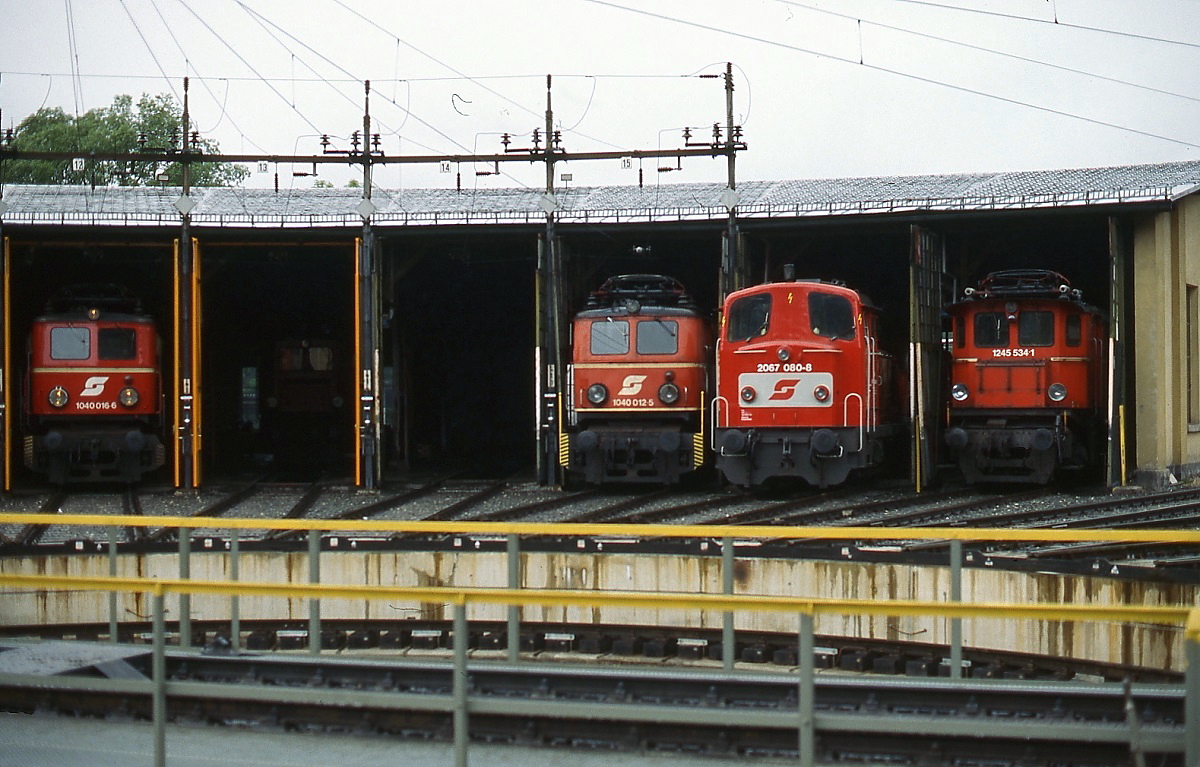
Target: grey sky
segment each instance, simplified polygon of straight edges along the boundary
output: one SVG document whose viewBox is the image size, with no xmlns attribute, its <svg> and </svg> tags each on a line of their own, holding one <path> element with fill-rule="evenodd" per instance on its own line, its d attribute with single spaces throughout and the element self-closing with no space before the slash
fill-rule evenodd
<svg viewBox="0 0 1200 767">
<path fill-rule="evenodd" d="M 387 154 L 493 153 L 500 150 L 500 133 L 513 133 L 514 146 L 527 146 L 529 131 L 544 124 L 547 74 L 552 74 L 555 121 L 570 152 L 678 147 L 684 125 L 706 139 L 714 122 L 725 123 L 725 96 L 719 74 L 732 61 L 736 84 L 734 111 L 749 148 L 737 160 L 740 179 L 777 179 L 1057 168 L 1194 159 L 1200 155 L 1200 3 L 1193 0 L 743 0 L 739 2 L 642 0 L 511 0 L 505 3 L 464 0 L 64 0 L 57 2 L 0 1 L 0 127 L 10 127 L 44 104 L 75 112 L 108 105 L 117 93 L 182 92 L 182 77 L 189 74 L 194 126 L 231 153 L 319 153 L 318 134 L 327 133 L 343 148 L 351 132 L 362 127 L 363 79 L 372 80 L 371 112 Z M 665 174 L 650 159 L 623 170 L 618 160 L 571 163 L 573 185 L 637 184 L 639 165 L 647 184 L 724 180 L 725 162 L 698 157 Z M 383 168 L 375 180 L 385 187 L 454 187 L 456 177 L 432 165 Z M 541 186 L 543 169 L 510 162 L 501 176 L 477 175 L 491 167 L 459 166 L 464 186 Z M 313 179 L 291 175 L 311 168 L 273 168 L 251 176 L 246 185 L 270 186 L 278 169 L 282 185 L 310 186 Z M 323 176 L 341 187 L 353 172 L 322 169 Z"/>
</svg>

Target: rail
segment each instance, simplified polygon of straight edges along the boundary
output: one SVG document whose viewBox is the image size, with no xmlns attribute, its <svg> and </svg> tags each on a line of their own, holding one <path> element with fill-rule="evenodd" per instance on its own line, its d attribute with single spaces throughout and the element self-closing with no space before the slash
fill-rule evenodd
<svg viewBox="0 0 1200 767">
<path fill-rule="evenodd" d="M 951 649 L 951 677 L 961 679 L 961 620 L 973 618 L 1143 623 L 1183 627 L 1186 658 L 1184 751 L 1187 765 L 1200 764 L 1200 608 L 1063 604 L 962 603 L 960 585 L 963 541 L 1023 541 L 1064 542 L 1097 541 L 1200 543 L 1200 531 L 1152 530 L 1024 530 L 1012 529 L 816 527 L 663 525 L 651 524 L 620 525 L 565 523 L 520 523 L 275 519 L 198 519 L 181 516 L 0 514 L 0 525 L 57 524 L 107 527 L 114 532 L 121 527 L 162 527 L 180 530 L 180 579 L 142 579 L 0 574 L 0 588 L 46 591 L 67 589 L 110 592 L 111 605 L 117 592 L 150 594 L 153 602 L 154 624 L 153 706 L 155 725 L 155 764 L 165 764 L 166 701 L 164 599 L 167 594 L 180 595 L 180 641 L 186 646 L 191 639 L 186 599 L 195 594 L 231 596 L 236 627 L 236 600 L 242 596 L 308 598 L 311 608 L 309 638 L 311 652 L 319 653 L 321 599 L 403 599 L 416 602 L 450 604 L 454 609 L 454 656 L 456 685 L 452 699 L 457 764 L 466 765 L 467 725 L 466 651 L 466 607 L 472 604 L 508 605 L 510 637 L 519 636 L 519 606 L 628 607 L 724 611 L 726 646 L 732 646 L 732 614 L 744 610 L 786 612 L 799 615 L 799 736 L 801 764 L 814 764 L 813 618 L 821 614 L 912 616 L 936 615 L 950 619 L 956 628 Z M 755 538 L 789 539 L 950 540 L 951 601 L 827 599 L 733 594 L 734 541 Z M 534 590 L 519 587 L 520 538 L 530 536 L 614 536 L 719 539 L 722 546 L 723 594 Z M 411 588 L 319 583 L 319 533 L 335 531 L 462 535 L 502 535 L 508 539 L 509 588 Z M 193 580 L 189 578 L 190 531 L 198 526 L 228 529 L 308 530 L 310 584 L 291 584 Z M 237 532 L 232 533 L 230 556 L 237 557 Z M 516 660 L 516 642 L 509 642 L 509 660 Z M 732 669 L 732 653 L 724 653 L 726 669 Z M 110 535 L 110 557 L 115 557 L 115 535 Z"/>
</svg>

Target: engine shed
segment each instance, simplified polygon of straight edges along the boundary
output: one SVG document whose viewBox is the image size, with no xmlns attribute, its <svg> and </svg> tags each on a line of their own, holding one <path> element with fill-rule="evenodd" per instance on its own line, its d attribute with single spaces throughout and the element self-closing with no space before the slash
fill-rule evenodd
<svg viewBox="0 0 1200 767">
<path fill-rule="evenodd" d="M 157 322 L 162 345 L 165 481 L 184 488 L 252 469 L 299 477 L 341 477 L 368 489 L 403 471 L 455 469 L 496 477 L 532 467 L 543 485 L 561 481 L 557 450 L 569 319 L 608 276 L 659 272 L 680 280 L 712 319 L 727 292 L 781 276 L 789 264 L 798 276 L 840 281 L 870 295 L 881 312 L 881 342 L 906 363 L 910 477 L 919 490 L 947 470 L 941 452 L 945 400 L 944 308 L 990 271 L 1045 268 L 1061 273 L 1108 317 L 1107 452 L 1095 481 L 1110 485 L 1166 485 L 1200 472 L 1200 161 L 1159 165 L 922 177 L 739 182 L 735 198 L 723 184 L 688 184 L 560 189 L 551 198 L 537 190 L 374 189 L 366 206 L 361 189 L 274 190 L 226 188 L 115 188 L 4 186 L 0 200 L 3 322 L 3 490 L 37 481 L 21 461 L 26 336 L 50 294 L 70 283 L 116 283 L 136 293 Z"/>
</svg>

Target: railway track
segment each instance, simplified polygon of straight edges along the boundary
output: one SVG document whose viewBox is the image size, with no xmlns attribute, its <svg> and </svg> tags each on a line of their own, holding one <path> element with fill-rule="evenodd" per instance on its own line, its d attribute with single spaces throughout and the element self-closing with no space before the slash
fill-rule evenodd
<svg viewBox="0 0 1200 767">
<path fill-rule="evenodd" d="M 219 656 L 169 651 L 165 655 L 168 719 L 286 730 L 345 732 L 390 737 L 448 740 L 453 737 L 456 705 L 465 705 L 464 722 L 471 740 L 543 746 L 741 756 L 746 759 L 797 759 L 802 704 L 794 668 L 770 673 L 677 668 L 498 662 L 475 650 L 461 685 L 456 684 L 456 665 L 443 652 L 402 659 L 283 656 Z M 1126 765 L 1136 758 L 1171 767 L 1183 764 L 1183 685 L 1107 684 L 1043 681 L 947 680 L 818 673 L 812 690 L 813 741 L 819 763 L 878 763 L 960 767 L 964 765 Z M 0 675 L 0 700 L 11 711 L 57 710 L 79 716 L 151 717 L 151 653 L 132 648 L 122 657 L 27 682 Z"/>
<path fill-rule="evenodd" d="M 570 493 L 532 487 L 513 478 L 479 481 L 451 473 L 431 476 L 387 494 L 365 497 L 348 487 L 327 482 L 275 483 L 261 477 L 194 496 L 163 491 L 77 494 L 54 492 L 29 497 L 47 517 L 60 510 L 152 516 L 165 513 L 197 519 L 192 535 L 223 536 L 218 519 L 225 514 L 276 519 L 395 519 L 476 521 L 579 522 L 612 524 L 615 533 L 628 524 L 666 523 L 897 528 L 897 540 L 888 546 L 854 547 L 855 558 L 937 555 L 948 547 L 944 541 L 903 541 L 902 528 L 913 526 L 1109 529 L 1155 527 L 1193 529 L 1200 525 L 1200 487 L 1134 495 L 1080 498 L 1077 494 L 1044 489 L 996 492 L 962 488 L 915 495 L 907 490 L 845 487 L 829 492 L 804 491 L 778 501 L 735 490 L 593 489 Z M 1141 576 L 1200 581 L 1200 560 L 1190 548 L 1161 545 L 1080 543 L 1076 544 L 990 544 L 979 551 L 994 556 L 992 566 L 1022 566 L 1035 560 L 1050 571 L 1067 562 L 1065 572 L 1076 572 L 1080 561 L 1136 563 Z M 107 529 L 73 530 L 48 523 L 27 525 L 0 538 L 0 554 L 57 550 L 94 551 L 108 540 Z M 841 558 L 847 542 L 788 541 L 763 541 L 763 556 L 811 556 Z M 146 548 L 171 545 L 176 534 L 172 528 L 127 528 L 119 545 Z M 258 534 L 251 530 L 241 533 L 247 542 L 283 544 L 304 534 L 300 531 L 282 530 Z M 355 536 L 397 546 L 429 536 L 368 534 Z"/>
</svg>

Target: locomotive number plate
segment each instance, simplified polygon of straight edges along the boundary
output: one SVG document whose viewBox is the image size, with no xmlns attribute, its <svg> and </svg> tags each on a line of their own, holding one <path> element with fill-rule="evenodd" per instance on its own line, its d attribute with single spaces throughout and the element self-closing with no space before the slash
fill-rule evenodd
<svg viewBox="0 0 1200 767">
<path fill-rule="evenodd" d="M 1031 348 L 1018 348 L 1014 349 L 1006 348 L 998 348 L 992 350 L 994 358 L 1014 358 L 1035 357 L 1035 350 Z"/>
<path fill-rule="evenodd" d="M 612 401 L 613 407 L 653 407 L 655 404 L 654 400 L 647 398 L 616 398 Z"/>
<path fill-rule="evenodd" d="M 757 366 L 757 373 L 775 373 L 779 372 L 790 373 L 803 373 L 812 372 L 813 367 L 811 363 L 759 363 Z"/>
<path fill-rule="evenodd" d="M 748 388 L 753 390 L 756 396 L 751 400 L 740 399 L 739 403 L 742 408 L 794 407 L 815 408 L 832 407 L 834 400 L 834 384 L 833 375 L 827 372 L 798 374 L 772 373 L 742 373 L 737 380 L 739 393 Z M 818 399 L 818 388 L 824 389 L 825 399 Z"/>
</svg>

